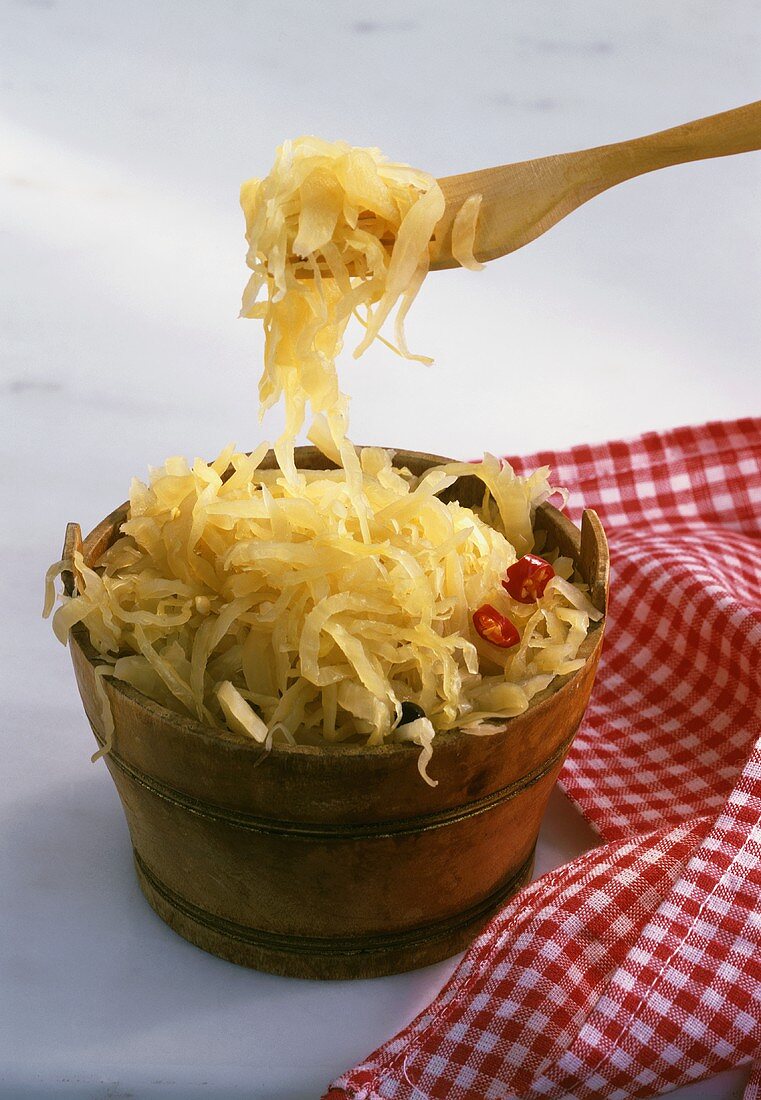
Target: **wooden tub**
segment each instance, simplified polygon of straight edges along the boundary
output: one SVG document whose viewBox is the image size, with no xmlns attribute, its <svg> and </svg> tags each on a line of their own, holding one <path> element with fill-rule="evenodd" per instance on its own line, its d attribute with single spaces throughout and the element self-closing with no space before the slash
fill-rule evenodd
<svg viewBox="0 0 761 1100">
<path fill-rule="evenodd" d="M 494 736 L 476 737 L 457 730 L 437 735 L 429 771 L 439 784 L 431 789 L 419 777 L 416 746 L 392 745 L 369 749 L 360 745 L 276 746 L 268 755 L 250 739 L 212 729 L 160 706 L 120 681 L 104 679 L 115 722 L 113 750 L 104 758 L 121 798 L 132 841 L 137 876 L 146 898 L 162 919 L 195 945 L 236 963 L 284 975 L 317 978 L 354 978 L 378 976 L 424 966 L 463 950 L 504 901 L 530 880 L 538 831 L 547 801 L 587 705 L 600 653 L 604 621 L 593 624 L 582 649 L 585 667 L 555 681 L 522 715 L 496 724 Z M 537 512 L 535 527 L 575 561 L 597 607 L 604 611 L 608 579 L 607 543 L 595 512 L 585 511 L 580 532 L 554 508 L 544 505 Z M 70 649 L 83 704 L 97 741 L 103 740 L 94 668 L 100 661 L 82 624 L 71 630 Z M 100 523 L 83 542 L 84 559 L 92 567 L 115 538 L 127 512 L 125 504 Z M 468 505 L 480 500 L 482 484 L 466 476 L 447 492 Z M 395 462 L 419 473 L 444 458 L 398 451 Z M 305 469 L 331 466 L 314 448 L 299 448 L 296 461 Z M 66 541 L 70 553 L 79 533 L 71 524 Z"/>
</svg>

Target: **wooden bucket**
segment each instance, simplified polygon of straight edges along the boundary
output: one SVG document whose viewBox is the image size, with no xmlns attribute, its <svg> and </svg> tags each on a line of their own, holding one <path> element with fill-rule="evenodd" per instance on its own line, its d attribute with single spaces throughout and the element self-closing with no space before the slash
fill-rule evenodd
<svg viewBox="0 0 761 1100">
<path fill-rule="evenodd" d="M 603 621 L 593 624 L 583 646 L 584 668 L 557 680 L 519 716 L 499 723 L 493 735 L 476 737 L 460 731 L 438 733 L 429 770 L 438 787 L 424 784 L 417 770 L 418 748 L 407 744 L 368 748 L 359 745 L 275 746 L 268 755 L 251 739 L 212 729 L 160 706 L 120 681 L 104 680 L 115 722 L 113 750 L 104 758 L 121 798 L 132 841 L 137 878 L 150 905 L 172 928 L 197 946 L 236 963 L 279 974 L 315 978 L 367 978 L 428 965 L 464 949 L 497 908 L 530 880 L 538 831 L 548 798 L 587 705 L 601 650 Z M 549 543 L 574 559 L 598 609 L 604 610 L 608 583 L 607 543 L 595 512 L 585 511 L 580 532 L 554 508 L 545 504 L 538 509 L 535 526 L 546 531 Z M 81 623 L 71 631 L 70 649 L 84 708 L 98 743 L 104 741 L 94 669 L 100 662 Z M 116 537 L 127 512 L 125 504 L 100 523 L 82 544 L 85 561 L 92 567 Z M 484 488 L 476 478 L 463 477 L 448 492 L 466 505 L 479 502 Z M 397 452 L 395 463 L 418 473 L 446 459 L 412 452 Z M 301 468 L 326 468 L 332 465 L 313 448 L 299 448 L 296 457 Z M 80 529 L 73 523 L 66 535 L 70 554 Z"/>
</svg>

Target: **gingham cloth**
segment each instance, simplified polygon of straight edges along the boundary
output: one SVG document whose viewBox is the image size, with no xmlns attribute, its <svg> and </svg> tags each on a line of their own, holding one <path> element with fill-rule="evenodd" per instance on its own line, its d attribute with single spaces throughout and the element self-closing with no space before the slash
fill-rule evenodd
<svg viewBox="0 0 761 1100">
<path fill-rule="evenodd" d="M 474 943 L 441 993 L 405 1030 L 333 1084 L 329 1100 L 480 1100 L 650 1097 L 755 1059 L 744 1100 L 761 1100 L 761 494 L 761 419 L 743 419 L 510 460 L 518 470 L 549 464 L 556 483 L 573 486 L 567 510 L 578 521 L 583 504 L 598 510 L 610 540 L 612 580 L 605 650 L 590 706 L 561 777 L 562 786 L 607 843 L 532 884 L 507 904 Z"/>
</svg>

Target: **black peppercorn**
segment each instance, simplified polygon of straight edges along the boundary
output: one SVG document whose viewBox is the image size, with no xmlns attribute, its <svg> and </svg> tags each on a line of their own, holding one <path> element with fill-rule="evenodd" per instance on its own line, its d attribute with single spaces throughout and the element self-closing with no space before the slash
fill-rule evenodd
<svg viewBox="0 0 761 1100">
<path fill-rule="evenodd" d="M 400 726 L 404 725 L 425 717 L 425 712 L 421 707 L 414 703 L 406 701 L 402 703 L 402 711 L 401 718 L 398 724 Z"/>
</svg>

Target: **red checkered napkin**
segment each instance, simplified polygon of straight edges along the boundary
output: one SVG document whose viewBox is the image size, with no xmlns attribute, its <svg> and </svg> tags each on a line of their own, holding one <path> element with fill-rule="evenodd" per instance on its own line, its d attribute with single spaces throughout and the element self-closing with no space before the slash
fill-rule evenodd
<svg viewBox="0 0 761 1100">
<path fill-rule="evenodd" d="M 564 788 L 607 843 L 537 881 L 508 903 L 476 940 L 439 996 L 405 1030 L 333 1084 L 330 1100 L 480 1100 L 649 1097 L 756 1059 L 744 1100 L 761 1100 L 761 503 L 761 418 L 642 435 L 639 439 L 511 459 L 517 470 L 549 464 L 558 483 L 573 486 L 568 511 L 577 521 L 583 504 L 598 510 L 610 541 L 612 577 L 605 652 L 589 710 L 561 777 Z"/>
</svg>

